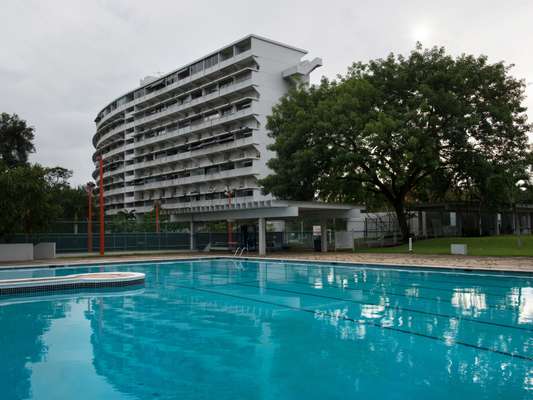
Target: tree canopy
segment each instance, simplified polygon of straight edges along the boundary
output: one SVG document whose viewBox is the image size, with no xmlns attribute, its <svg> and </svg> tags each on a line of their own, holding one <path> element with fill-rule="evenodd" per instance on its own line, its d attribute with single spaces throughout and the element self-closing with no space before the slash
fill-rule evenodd
<svg viewBox="0 0 533 400">
<path fill-rule="evenodd" d="M 267 124 L 274 141 L 270 148 L 278 154 L 268 164 L 274 173 L 261 181 L 265 191 L 286 199 L 305 200 L 315 199 L 363 203 L 384 201 L 396 212 L 402 233 L 406 239 L 409 232 L 406 215 L 406 205 L 425 196 L 433 198 L 469 192 L 480 202 L 507 201 L 501 194 L 513 190 L 518 182 L 528 180 L 527 170 L 529 158 L 527 133 L 531 130 L 523 104 L 525 84 L 510 75 L 511 66 L 500 63 L 489 63 L 486 56 L 461 55 L 455 58 L 447 54 L 444 48 L 424 49 L 418 45 L 408 56 L 390 54 L 387 58 L 352 64 L 346 75 L 334 80 L 322 79 L 319 85 L 308 88 L 303 86 L 293 89 L 275 106 Z"/>
<path fill-rule="evenodd" d="M 35 151 L 33 143 L 34 135 L 34 128 L 27 125 L 26 121 L 20 119 L 17 114 L 0 113 L 0 158 L 8 168 L 27 163 L 29 154 Z"/>
<path fill-rule="evenodd" d="M 49 228 L 51 222 L 60 218 L 72 221 L 83 219 L 87 212 L 87 195 L 82 187 L 72 188 L 68 182 L 73 172 L 62 167 L 45 168 L 37 164 L 31 164 L 27 163 L 29 153 L 34 151 L 33 141 L 34 135 L 33 128 L 29 126 L 15 114 L 11 115 L 2 112 L 0 116 L 0 239 L 8 240 L 16 233 L 31 233 L 42 232 Z"/>
<path fill-rule="evenodd" d="M 60 210 L 59 206 L 54 203 L 49 186 L 46 180 L 46 170 L 39 165 L 23 166 L 8 168 L 4 165 L 0 171 L 0 186 L 2 190 L 0 197 L 0 235 L 7 239 L 13 234 L 22 232 L 31 233 L 45 229 L 51 220 L 58 217 Z"/>
</svg>

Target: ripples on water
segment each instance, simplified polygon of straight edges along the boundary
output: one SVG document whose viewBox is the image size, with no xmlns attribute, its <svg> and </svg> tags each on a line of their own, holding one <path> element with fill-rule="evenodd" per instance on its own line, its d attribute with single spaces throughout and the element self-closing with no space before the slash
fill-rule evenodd
<svg viewBox="0 0 533 400">
<path fill-rule="evenodd" d="M 147 273 L 145 287 L 93 292 L 55 292 L 49 295 L 0 298 L 0 369 L 1 399 L 262 399 L 332 399 L 361 398 L 406 399 L 448 399 L 450 394 L 459 399 L 533 399 L 533 286 L 531 277 L 494 274 L 451 273 L 443 271 L 430 271 L 224 260 L 29 271 L 0 271 L 0 279 L 22 275 L 41 276 L 99 271 L 129 270 Z"/>
</svg>

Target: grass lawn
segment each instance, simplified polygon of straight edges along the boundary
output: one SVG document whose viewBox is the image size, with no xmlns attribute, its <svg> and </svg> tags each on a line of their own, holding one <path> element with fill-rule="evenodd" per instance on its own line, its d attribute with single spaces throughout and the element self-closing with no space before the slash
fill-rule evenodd
<svg viewBox="0 0 533 400">
<path fill-rule="evenodd" d="M 521 235 L 522 247 L 518 247 L 517 236 L 507 235 L 503 236 L 481 237 L 464 237 L 442 238 L 413 241 L 413 254 L 450 254 L 450 244 L 467 244 L 468 248 L 468 255 L 477 256 L 533 256 L 533 235 Z M 394 247 L 382 248 L 356 249 L 356 252 L 375 253 L 408 253 L 408 244 Z"/>
</svg>

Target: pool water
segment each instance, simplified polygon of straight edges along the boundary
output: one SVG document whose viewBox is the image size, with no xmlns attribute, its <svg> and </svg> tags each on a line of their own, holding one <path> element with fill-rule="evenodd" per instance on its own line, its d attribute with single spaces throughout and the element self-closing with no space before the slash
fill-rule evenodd
<svg viewBox="0 0 533 400">
<path fill-rule="evenodd" d="M 109 290 L 56 292 L 31 296 L 0 297 L 0 399 L 22 399 L 448 399 L 533 399 L 533 278 L 529 276 L 378 267 L 221 259 L 143 264 L 126 264 L 101 267 L 0 271 L 0 279 L 31 275 L 43 276 L 102 271 L 134 271 L 146 273 L 145 286 Z"/>
</svg>

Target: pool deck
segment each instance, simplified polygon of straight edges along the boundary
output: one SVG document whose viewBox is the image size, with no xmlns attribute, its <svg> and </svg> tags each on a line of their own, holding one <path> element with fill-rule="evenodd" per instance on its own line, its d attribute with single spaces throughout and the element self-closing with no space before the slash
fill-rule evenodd
<svg viewBox="0 0 533 400">
<path fill-rule="evenodd" d="M 533 273 L 533 257 L 487 257 L 436 255 L 394 254 L 332 252 L 324 253 L 310 252 L 275 252 L 261 258 L 252 252 L 246 257 L 261 259 L 302 260 L 329 262 L 330 261 L 366 264 L 397 265 L 474 270 L 518 272 Z M 172 253 L 167 252 L 158 254 L 154 253 L 129 255 L 125 254 L 112 254 L 102 257 L 96 256 L 78 255 L 70 257 L 61 257 L 51 260 L 38 260 L 30 262 L 0 262 L 0 269 L 17 268 L 29 268 L 53 266 L 57 267 L 71 265 L 99 265 L 111 263 L 160 261 L 181 260 L 198 258 L 231 257 L 232 253 L 224 252 L 178 252 Z"/>
</svg>

